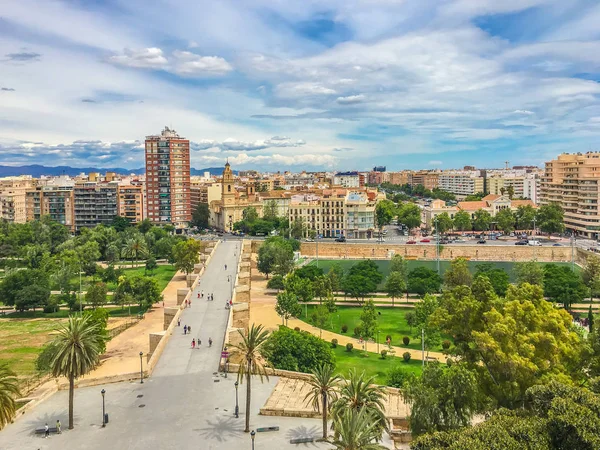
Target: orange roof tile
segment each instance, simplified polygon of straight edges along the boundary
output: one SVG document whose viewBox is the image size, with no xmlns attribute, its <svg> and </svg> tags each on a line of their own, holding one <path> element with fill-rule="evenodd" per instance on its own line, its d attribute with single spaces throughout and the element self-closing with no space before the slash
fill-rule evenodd
<svg viewBox="0 0 600 450">
<path fill-rule="evenodd" d="M 458 208 L 462 210 L 475 211 L 480 209 L 485 208 L 488 206 L 486 201 L 465 201 L 457 203 Z"/>
<path fill-rule="evenodd" d="M 489 194 L 481 199 L 483 200 L 481 201 L 493 201 L 498 199 L 502 196 L 500 195 L 493 194 Z"/>
<path fill-rule="evenodd" d="M 511 207 L 527 206 L 531 206 L 535 208 L 537 207 L 531 200 L 527 199 L 528 200 L 515 200 L 511 201 Z"/>
</svg>

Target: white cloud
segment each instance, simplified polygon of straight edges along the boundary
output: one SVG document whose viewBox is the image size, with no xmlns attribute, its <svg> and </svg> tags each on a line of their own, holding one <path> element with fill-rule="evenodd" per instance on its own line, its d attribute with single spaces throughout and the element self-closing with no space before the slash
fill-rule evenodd
<svg viewBox="0 0 600 450">
<path fill-rule="evenodd" d="M 534 112 L 527 110 L 517 110 L 513 111 L 514 114 L 525 115 L 533 115 L 534 113 Z"/>
<path fill-rule="evenodd" d="M 174 56 L 176 61 L 174 64 L 173 71 L 178 74 L 186 76 L 203 75 L 223 75 L 233 70 L 232 66 L 223 58 L 215 56 L 201 56 L 191 52 L 185 51 L 175 51 Z"/>
<path fill-rule="evenodd" d="M 136 68 L 161 69 L 166 68 L 168 63 L 167 58 L 163 55 L 163 51 L 159 48 L 147 48 L 135 50 L 125 48 L 122 54 L 112 56 L 108 59 L 111 63 L 124 66 Z"/>
<path fill-rule="evenodd" d="M 342 104 L 352 104 L 361 103 L 365 98 L 365 96 L 361 94 L 357 95 L 353 95 L 342 97 L 338 97 L 336 100 L 337 103 Z"/>
</svg>

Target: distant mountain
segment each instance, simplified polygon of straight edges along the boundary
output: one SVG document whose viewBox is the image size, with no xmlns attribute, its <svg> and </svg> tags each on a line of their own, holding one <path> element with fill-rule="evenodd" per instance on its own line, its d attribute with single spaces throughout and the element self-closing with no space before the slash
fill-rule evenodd
<svg viewBox="0 0 600 450">
<path fill-rule="evenodd" d="M 124 175 L 135 174 L 141 174 L 145 173 L 145 168 L 128 169 L 122 168 L 109 168 L 59 166 L 51 167 L 40 165 L 8 166 L 4 165 L 0 165 L 0 177 L 24 175 L 30 175 L 37 178 L 43 175 L 50 176 L 59 176 L 61 175 L 76 176 L 82 173 L 99 172 L 99 173 L 112 172 Z M 212 168 L 196 169 L 192 168 L 190 172 L 192 176 L 201 175 L 208 171 L 211 175 L 220 175 L 224 172 L 222 167 L 210 167 Z M 237 174 L 237 170 L 232 172 Z"/>
</svg>

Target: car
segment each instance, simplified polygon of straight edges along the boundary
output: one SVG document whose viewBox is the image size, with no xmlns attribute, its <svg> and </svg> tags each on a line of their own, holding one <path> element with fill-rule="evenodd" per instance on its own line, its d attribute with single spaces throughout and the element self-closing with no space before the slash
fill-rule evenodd
<svg viewBox="0 0 600 450">
<path fill-rule="evenodd" d="M 346 242 L 346 240 L 345 235 L 344 237 L 343 235 L 338 237 L 334 240 L 337 242 Z"/>
<path fill-rule="evenodd" d="M 555 243 L 554 242 L 553 247 L 560 247 L 563 246 L 559 243 Z"/>
<path fill-rule="evenodd" d="M 425 239 L 421 239 L 420 242 L 423 243 L 429 243 L 431 242 L 430 239 L 426 238 Z"/>
<path fill-rule="evenodd" d="M 447 239 L 441 239 L 440 242 L 440 244 L 449 244 L 453 241 L 451 241 Z"/>
<path fill-rule="evenodd" d="M 536 240 L 529 240 L 528 243 L 529 246 L 542 246 L 541 242 Z"/>
<path fill-rule="evenodd" d="M 527 241 L 523 240 L 522 240 L 515 242 L 515 245 L 521 245 L 519 246 L 527 245 Z"/>
<path fill-rule="evenodd" d="M 314 242 L 314 239 L 310 238 L 306 238 L 305 241 L 306 242 Z"/>
<path fill-rule="evenodd" d="M 416 241 L 414 240 L 409 240 L 405 243 L 408 244 L 416 244 Z"/>
<path fill-rule="evenodd" d="M 454 243 L 463 243 L 467 242 L 463 239 L 462 239 L 458 238 L 460 239 L 456 239 L 455 238 Z"/>
<path fill-rule="evenodd" d="M 479 244 L 485 244 L 486 242 L 486 240 L 484 239 L 480 239 L 476 242 Z"/>
</svg>

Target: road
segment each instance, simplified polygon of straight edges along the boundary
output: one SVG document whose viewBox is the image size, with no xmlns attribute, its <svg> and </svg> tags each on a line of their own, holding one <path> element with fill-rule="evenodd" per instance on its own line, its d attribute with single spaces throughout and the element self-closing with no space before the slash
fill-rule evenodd
<svg viewBox="0 0 600 450">
<path fill-rule="evenodd" d="M 7 450 L 117 449 L 138 450 L 161 449 L 199 449 L 216 450 L 238 448 L 251 448 L 250 435 L 243 433 L 245 384 L 239 388 L 240 417 L 236 419 L 233 414 L 235 405 L 234 375 L 226 378 L 216 373 L 222 348 L 228 313 L 224 306 L 232 293 L 226 275 L 235 275 L 236 261 L 234 254 L 239 255 L 240 242 L 228 241 L 219 245 L 193 296 L 192 307 L 184 310 L 180 327 L 173 333 L 152 376 L 142 384 L 138 382 L 114 384 L 77 389 L 75 393 L 75 430 L 67 430 L 68 418 L 68 391 L 61 391 L 39 405 L 26 415 L 0 432 L 0 449 Z M 253 383 L 251 427 L 279 425 L 280 432 L 256 433 L 256 449 L 296 448 L 288 443 L 291 437 L 319 436 L 321 422 L 317 419 L 301 419 L 258 416 L 258 410 L 266 401 L 276 381 L 273 377 L 263 385 L 257 378 Z M 47 422 L 51 427 L 59 418 L 63 425 L 63 434 L 44 439 L 31 433 L 34 429 L 42 427 Z M 100 391 L 106 389 L 106 411 L 109 415 L 109 424 L 102 429 L 102 398 Z M 202 290 L 206 293 L 214 293 L 214 301 L 197 299 L 197 292 Z M 198 349 L 190 349 L 191 337 L 202 339 L 202 346 Z M 192 326 L 192 336 L 183 334 L 183 324 Z M 212 347 L 208 348 L 209 336 L 213 339 Z M 326 448 L 319 444 L 312 448 Z"/>
</svg>

